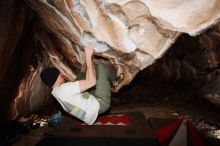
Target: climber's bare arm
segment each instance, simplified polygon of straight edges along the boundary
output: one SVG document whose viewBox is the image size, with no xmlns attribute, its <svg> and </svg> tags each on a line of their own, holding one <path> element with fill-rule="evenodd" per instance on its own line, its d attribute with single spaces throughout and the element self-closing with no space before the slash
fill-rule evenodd
<svg viewBox="0 0 220 146">
<path fill-rule="evenodd" d="M 85 52 L 86 66 L 87 67 L 86 72 L 86 79 L 84 80 L 80 80 L 79 83 L 80 88 L 80 92 L 83 92 L 92 87 L 96 85 L 96 75 L 94 67 L 92 60 L 92 57 L 94 49 L 91 45 L 87 45 L 85 48 Z"/>
</svg>

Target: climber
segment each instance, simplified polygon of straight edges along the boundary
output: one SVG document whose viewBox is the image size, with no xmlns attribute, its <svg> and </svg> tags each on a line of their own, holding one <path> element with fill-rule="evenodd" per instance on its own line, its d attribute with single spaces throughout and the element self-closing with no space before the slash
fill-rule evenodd
<svg viewBox="0 0 220 146">
<path fill-rule="evenodd" d="M 76 78 L 75 82 L 65 82 L 65 76 L 61 73 L 56 68 L 52 67 L 47 68 L 41 72 L 41 79 L 43 83 L 52 88 L 52 94 L 61 105 L 65 111 L 69 113 L 79 119 L 85 122 L 86 124 L 91 125 L 94 123 L 98 115 L 104 113 L 109 109 L 111 101 L 111 81 L 115 81 L 119 82 L 123 79 L 123 75 L 118 76 L 105 65 L 101 63 L 95 66 L 93 65 L 92 58 L 94 48 L 90 45 L 88 45 L 84 48 L 85 52 L 86 66 L 87 68 L 85 73 L 79 73 Z"/>
</svg>

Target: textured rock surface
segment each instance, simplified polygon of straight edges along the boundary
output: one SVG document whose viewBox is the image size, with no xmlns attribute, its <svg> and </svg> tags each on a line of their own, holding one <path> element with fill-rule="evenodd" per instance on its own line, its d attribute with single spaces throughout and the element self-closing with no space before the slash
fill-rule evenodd
<svg viewBox="0 0 220 146">
<path fill-rule="evenodd" d="M 157 59 L 162 56 L 169 47 L 174 43 L 180 32 L 185 32 L 194 35 L 213 24 L 220 18 L 220 4 L 215 0 L 209 1 L 205 0 L 189 1 L 175 1 L 171 0 L 163 1 L 159 0 L 155 1 L 139 0 L 141 1 L 122 0 L 118 1 L 112 0 L 101 0 L 97 1 L 93 0 L 88 1 L 84 0 L 70 0 L 40 1 L 27 1 L 28 5 L 40 16 L 44 27 L 57 35 L 58 39 L 61 43 L 59 47 L 65 52 L 73 65 L 76 61 L 81 65 L 84 63 L 80 47 L 88 43 L 92 43 L 96 48 L 97 55 L 101 56 L 109 60 L 118 70 L 118 72 L 124 72 L 126 78 L 117 89 L 118 89 L 127 84 L 132 80 L 136 73 L 150 65 Z M 75 55 L 76 60 L 73 59 Z"/>
<path fill-rule="evenodd" d="M 4 20 L 1 24 L 1 51 L 0 64 L 1 68 L 0 79 L 7 84 L 2 86 L 2 99 L 7 97 L 8 104 L 1 106 L 5 110 L 6 105 L 10 104 L 11 109 L 10 116 L 14 118 L 21 114 L 25 114 L 35 110 L 42 106 L 47 101 L 48 95 L 48 90 L 39 80 L 39 74 L 42 69 L 47 66 L 55 66 L 71 80 L 75 80 L 75 74 L 84 68 L 84 54 L 82 48 L 86 43 L 91 43 L 96 47 L 95 62 L 101 61 L 114 66 L 118 73 L 124 72 L 125 78 L 113 91 L 117 91 L 125 85 L 129 84 L 139 71 L 151 65 L 164 54 L 182 32 L 195 35 L 215 24 L 220 19 L 220 3 L 216 0 L 196 0 L 192 1 L 188 0 L 156 0 L 152 1 L 148 0 L 139 0 L 135 1 L 127 0 L 30 0 L 19 1 L 11 0 L 7 2 L 2 2 L 2 14 Z M 13 64 L 17 67 L 12 68 Z"/>
</svg>

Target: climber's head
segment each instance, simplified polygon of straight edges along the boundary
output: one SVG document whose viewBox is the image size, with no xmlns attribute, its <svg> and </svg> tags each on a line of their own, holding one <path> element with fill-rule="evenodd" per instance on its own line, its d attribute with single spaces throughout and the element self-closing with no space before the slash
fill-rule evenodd
<svg viewBox="0 0 220 146">
<path fill-rule="evenodd" d="M 56 85 L 59 85 L 65 82 L 65 80 L 63 76 L 59 71 L 58 69 L 53 67 L 50 67 L 45 69 L 40 73 L 42 74 L 40 74 L 42 82 L 48 86 L 53 88 L 55 84 Z"/>
</svg>

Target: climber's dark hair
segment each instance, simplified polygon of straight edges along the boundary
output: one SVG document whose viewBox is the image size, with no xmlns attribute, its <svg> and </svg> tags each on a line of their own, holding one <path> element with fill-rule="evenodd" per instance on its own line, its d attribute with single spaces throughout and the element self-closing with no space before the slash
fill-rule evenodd
<svg viewBox="0 0 220 146">
<path fill-rule="evenodd" d="M 56 82 L 57 78 L 59 75 L 59 70 L 57 68 L 53 67 L 49 67 L 45 69 L 41 72 L 40 76 L 43 83 L 50 87 L 52 87 L 52 85 Z"/>
</svg>

